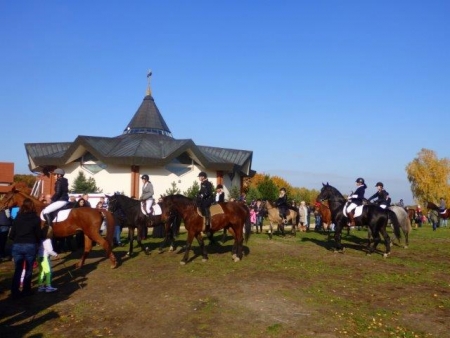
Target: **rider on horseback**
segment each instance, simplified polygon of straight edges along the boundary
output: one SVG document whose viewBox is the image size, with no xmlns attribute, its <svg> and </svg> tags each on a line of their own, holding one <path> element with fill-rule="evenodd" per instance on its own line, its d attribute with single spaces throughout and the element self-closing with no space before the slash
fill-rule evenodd
<svg viewBox="0 0 450 338">
<path fill-rule="evenodd" d="M 154 191 L 152 183 L 149 180 L 149 175 L 145 174 L 141 176 L 141 177 L 143 184 L 142 189 L 142 193 L 140 197 L 140 200 L 142 204 L 143 209 L 147 216 L 150 216 L 152 212 L 151 213 L 151 208 L 153 204 L 153 197 Z M 150 214 L 148 211 L 146 210 L 150 210 Z"/>
<path fill-rule="evenodd" d="M 55 192 L 51 198 L 51 204 L 47 206 L 47 207 L 43 209 L 43 216 L 46 221 L 48 226 L 52 226 L 52 218 L 51 213 L 61 208 L 67 204 L 69 199 L 68 190 L 69 192 L 68 185 L 68 179 L 64 178 L 65 172 L 63 169 L 58 168 L 54 170 L 53 174 L 56 175 L 55 188 L 54 187 Z"/>
<path fill-rule="evenodd" d="M 276 205 L 279 209 L 280 216 L 285 224 L 287 223 L 287 211 L 289 207 L 288 204 L 288 198 L 286 193 L 286 189 L 284 187 L 280 189 L 279 197 L 276 202 Z"/>
<path fill-rule="evenodd" d="M 446 205 L 445 200 L 442 196 L 440 199 L 439 209 L 440 213 L 445 213 L 446 209 Z"/>
<path fill-rule="evenodd" d="M 391 197 L 390 199 L 389 194 L 385 189 L 384 191 L 384 186 L 382 182 L 377 182 L 376 186 L 375 187 L 377 188 L 377 192 L 369 198 L 368 199 L 369 202 L 372 202 L 372 199 L 376 199 L 374 202 L 384 209 L 390 206 L 391 202 Z"/>
<path fill-rule="evenodd" d="M 197 196 L 197 205 L 200 209 L 202 213 L 205 218 L 205 234 L 207 237 L 211 237 L 210 228 L 211 218 L 210 211 L 210 207 L 214 199 L 213 192 L 213 188 L 211 182 L 207 179 L 207 175 L 205 172 L 201 172 L 197 175 L 200 181 L 200 189 Z"/>
<path fill-rule="evenodd" d="M 362 205 L 363 203 L 364 196 L 365 190 L 367 186 L 365 183 L 363 178 L 357 178 L 356 182 L 357 188 L 348 198 L 348 202 L 346 205 L 346 210 L 347 216 L 349 220 L 350 225 L 354 226 L 354 209 L 358 206 Z"/>
</svg>

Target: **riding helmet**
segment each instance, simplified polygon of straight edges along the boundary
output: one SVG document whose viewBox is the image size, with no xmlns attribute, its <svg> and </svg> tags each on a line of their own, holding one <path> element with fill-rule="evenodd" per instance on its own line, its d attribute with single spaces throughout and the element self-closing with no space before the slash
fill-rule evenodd
<svg viewBox="0 0 450 338">
<path fill-rule="evenodd" d="M 223 185 L 222 184 L 218 184 L 216 188 L 217 189 L 223 189 Z"/>
<path fill-rule="evenodd" d="M 198 175 L 198 177 L 202 177 L 207 178 L 207 174 L 206 173 L 202 171 L 202 173 L 201 171 Z"/>
<path fill-rule="evenodd" d="M 146 174 L 145 174 L 141 176 L 141 179 L 147 180 L 148 181 L 149 180 L 149 176 Z"/>
<path fill-rule="evenodd" d="M 286 189 L 283 187 L 279 190 L 282 191 L 286 192 Z"/>
<path fill-rule="evenodd" d="M 52 172 L 55 174 L 56 174 L 64 176 L 65 175 L 65 171 L 63 169 L 59 168 L 56 169 Z"/>
<path fill-rule="evenodd" d="M 384 186 L 382 182 L 377 182 L 375 186 L 376 187 L 381 186 L 383 189 Z"/>
<path fill-rule="evenodd" d="M 359 183 L 364 184 L 365 183 L 363 178 L 357 178 L 356 183 Z"/>
</svg>

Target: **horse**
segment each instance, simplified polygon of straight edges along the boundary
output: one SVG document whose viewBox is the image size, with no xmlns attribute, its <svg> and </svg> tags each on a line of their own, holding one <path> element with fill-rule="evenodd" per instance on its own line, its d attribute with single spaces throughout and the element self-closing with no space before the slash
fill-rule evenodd
<svg viewBox="0 0 450 338">
<path fill-rule="evenodd" d="M 282 234 L 282 236 L 285 236 L 283 219 L 280 216 L 279 209 L 274 203 L 269 201 L 263 202 L 263 207 L 266 211 L 266 214 L 268 218 L 270 223 L 269 230 L 269 236 L 271 240 L 273 233 L 273 224 L 275 223 Z M 292 224 L 292 233 L 295 237 L 296 233 L 296 228 L 298 223 L 299 213 L 293 209 L 289 208 L 286 217 L 288 223 L 291 222 Z"/>
<path fill-rule="evenodd" d="M 84 251 L 80 260 L 76 265 L 77 269 L 83 266 L 88 255 L 92 248 L 92 240 L 101 245 L 104 249 L 111 262 L 111 268 L 116 268 L 118 263 L 114 254 L 112 251 L 115 222 L 111 213 L 105 210 L 90 208 L 76 208 L 70 210 L 66 219 L 58 222 L 58 216 L 53 222 L 52 228 L 54 237 L 66 237 L 75 235 L 78 231 L 82 230 L 84 234 Z M 44 203 L 20 190 L 14 188 L 6 194 L 0 204 L 0 210 L 17 206 L 21 206 L 26 198 L 32 199 L 37 211 L 39 215 L 46 206 Z M 105 240 L 100 234 L 100 229 L 104 219 L 106 220 L 107 230 L 107 235 Z"/>
<path fill-rule="evenodd" d="M 137 241 L 142 250 L 148 255 L 149 253 L 149 248 L 143 246 L 142 241 L 145 236 L 145 231 L 147 227 L 152 227 L 163 224 L 161 219 L 161 215 L 153 216 L 148 216 L 143 213 L 142 208 L 141 201 L 119 194 L 112 195 L 106 195 L 109 202 L 108 208 L 110 212 L 115 212 L 120 208 L 123 212 L 126 219 L 126 223 L 128 227 L 129 239 L 129 249 L 126 256 L 133 256 L 134 230 L 137 229 Z"/>
<path fill-rule="evenodd" d="M 428 202 L 427 205 L 427 209 L 429 209 L 433 210 L 438 211 L 439 218 L 446 219 L 450 218 L 450 209 L 446 208 L 444 212 L 441 212 L 438 206 L 432 202 Z"/>
<path fill-rule="evenodd" d="M 193 239 L 196 238 L 200 246 L 203 258 L 202 261 L 208 261 L 207 251 L 203 241 L 202 232 L 204 229 L 204 217 L 200 214 L 195 201 L 185 196 L 179 194 L 164 196 L 161 203 L 162 211 L 162 218 L 166 223 L 166 229 L 168 229 L 171 218 L 174 213 L 180 216 L 184 221 L 184 225 L 187 232 L 187 239 L 185 253 L 180 264 L 184 265 L 188 262 L 189 256 L 189 252 L 191 248 Z M 249 210 L 247 206 L 243 204 L 234 202 L 220 202 L 211 206 L 211 233 L 224 229 L 230 230 L 234 237 L 234 244 L 232 250 L 232 259 L 236 262 L 242 260 L 243 246 L 244 239 L 247 244 L 251 232 L 251 225 L 249 217 Z M 245 237 L 244 234 L 244 226 L 245 228 Z"/>
<path fill-rule="evenodd" d="M 310 208 L 312 212 L 316 212 L 320 215 L 322 226 L 322 233 L 324 234 L 328 234 L 329 237 L 332 230 L 332 219 L 330 207 L 329 208 L 328 203 L 318 202 L 314 203 L 316 204 L 311 204 Z"/>
<path fill-rule="evenodd" d="M 411 226 L 415 221 L 416 216 L 416 212 L 415 209 L 411 208 L 408 208 L 407 211 L 408 217 L 410 221 Z"/>
<path fill-rule="evenodd" d="M 362 214 L 359 216 L 356 215 L 354 219 L 357 226 L 368 225 L 369 235 L 367 248 L 368 250 L 368 254 L 375 252 L 377 246 L 381 240 L 380 237 L 380 232 L 383 237 L 386 250 L 383 256 L 385 258 L 389 256 L 391 247 L 391 243 L 390 238 L 386 230 L 389 217 L 392 221 L 395 237 L 400 238 L 401 236 L 399 223 L 395 213 L 389 209 L 382 209 L 381 207 L 374 205 L 364 205 L 362 208 Z M 327 183 L 328 184 L 322 184 L 323 186 L 317 198 L 318 201 L 328 200 L 332 216 L 333 222 L 335 225 L 335 234 L 334 236 L 336 244 L 335 251 L 340 252 L 344 251 L 341 241 L 341 234 L 343 227 L 347 225 L 348 219 L 346 215 L 344 215 L 344 208 L 347 202 L 343 195 L 338 190 Z M 373 245 L 371 245 L 371 235 L 373 238 Z"/>
<path fill-rule="evenodd" d="M 399 223 L 405 239 L 405 243 L 404 248 L 408 248 L 409 244 L 409 232 L 410 234 L 412 228 L 411 226 L 411 222 L 408 214 L 404 208 L 400 206 L 396 206 L 394 205 L 389 207 L 389 209 L 393 211 L 396 215 L 397 219 Z M 400 238 L 397 238 L 397 239 L 400 245 Z"/>
</svg>

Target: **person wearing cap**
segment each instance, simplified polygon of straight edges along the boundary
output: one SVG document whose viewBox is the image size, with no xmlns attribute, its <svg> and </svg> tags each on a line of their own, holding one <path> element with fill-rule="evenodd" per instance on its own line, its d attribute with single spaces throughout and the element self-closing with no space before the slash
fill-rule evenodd
<svg viewBox="0 0 450 338">
<path fill-rule="evenodd" d="M 139 200 L 141 201 L 143 208 L 147 215 L 151 215 L 152 213 L 153 198 L 154 192 L 153 186 L 149 179 L 149 175 L 145 174 L 141 176 L 142 184 L 142 192 Z"/>
<path fill-rule="evenodd" d="M 439 208 L 440 213 L 445 213 L 446 209 L 446 205 L 445 200 L 442 196 L 440 199 Z"/>
<path fill-rule="evenodd" d="M 288 198 L 286 193 L 286 189 L 284 187 L 282 188 L 281 188 L 279 192 L 279 196 L 276 202 L 276 206 L 279 208 L 279 212 L 280 216 L 285 224 L 287 223 L 287 211 L 289 207 L 288 202 Z"/>
<path fill-rule="evenodd" d="M 211 230 L 210 232 L 211 224 L 210 226 L 211 220 L 210 209 L 209 209 L 214 199 L 213 192 L 213 188 L 211 183 L 208 179 L 206 173 L 202 171 L 198 175 L 200 183 L 200 189 L 197 196 L 197 205 L 200 209 L 202 213 L 205 218 L 205 233 L 207 237 L 211 237 Z"/>
<path fill-rule="evenodd" d="M 54 189 L 54 193 L 51 198 L 51 203 L 47 207 L 43 209 L 43 216 L 48 226 L 52 226 L 52 218 L 51 213 L 63 207 L 68 203 L 69 199 L 69 190 L 68 179 L 64 178 L 65 172 L 63 169 L 58 168 L 53 171 L 53 173 L 56 177 Z"/>
<path fill-rule="evenodd" d="M 225 194 L 223 190 L 223 186 L 222 184 L 218 184 L 216 188 L 215 203 L 225 202 Z"/>
<path fill-rule="evenodd" d="M 373 202 L 372 200 L 376 199 L 374 202 L 382 208 L 384 209 L 390 206 L 391 202 L 391 197 L 390 199 L 389 194 L 385 189 L 384 191 L 384 186 L 382 182 L 377 182 L 375 186 L 377 188 L 377 192 L 369 198 L 368 199 L 369 202 Z"/>
<path fill-rule="evenodd" d="M 348 197 L 348 201 L 346 207 L 346 211 L 348 219 L 349 217 L 349 222 L 351 226 L 354 226 L 354 209 L 358 206 L 362 205 L 363 203 L 364 198 L 365 190 L 367 187 L 363 178 L 358 178 L 357 177 L 356 182 L 357 187 L 355 191 L 351 193 Z"/>
</svg>

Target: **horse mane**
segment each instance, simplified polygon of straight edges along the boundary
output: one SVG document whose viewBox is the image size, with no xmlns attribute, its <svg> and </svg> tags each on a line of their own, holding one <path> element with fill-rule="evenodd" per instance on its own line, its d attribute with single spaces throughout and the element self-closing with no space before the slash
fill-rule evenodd
<svg viewBox="0 0 450 338">
<path fill-rule="evenodd" d="M 428 201 L 427 204 L 427 209 L 438 210 L 439 210 L 439 207 L 435 204 L 432 202 Z"/>
</svg>

